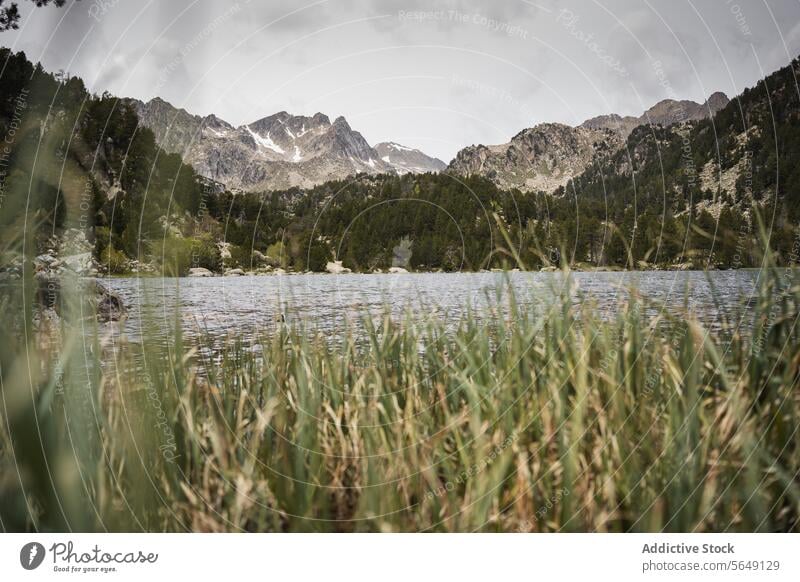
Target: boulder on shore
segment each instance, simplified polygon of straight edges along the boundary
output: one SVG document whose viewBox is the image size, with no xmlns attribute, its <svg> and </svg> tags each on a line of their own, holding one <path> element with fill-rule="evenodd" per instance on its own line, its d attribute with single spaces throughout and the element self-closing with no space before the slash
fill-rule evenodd
<svg viewBox="0 0 800 582">
<path fill-rule="evenodd" d="M 209 270 L 205 268 L 201 267 L 195 267 L 189 269 L 188 277 L 214 277 L 213 273 Z"/>
<path fill-rule="evenodd" d="M 77 281 L 78 286 L 75 290 L 75 297 L 88 304 L 89 312 L 94 309 L 100 322 L 118 321 L 127 314 L 127 309 L 121 296 L 115 292 L 110 290 L 98 281 L 94 280 Z M 60 278 L 44 271 L 40 271 L 35 274 L 35 279 L 37 283 L 37 298 L 36 311 L 40 312 L 39 320 L 57 321 L 62 308 L 62 283 Z"/>
<path fill-rule="evenodd" d="M 408 273 L 408 272 L 405 268 L 399 267 L 392 267 L 388 269 L 388 273 L 393 274 L 401 274 Z"/>
<path fill-rule="evenodd" d="M 100 322 L 117 321 L 126 315 L 127 311 L 123 301 L 119 294 L 107 288 L 98 281 L 94 281 L 94 297 L 96 303 L 97 317 Z"/>
<path fill-rule="evenodd" d="M 226 276 L 244 276 L 245 272 L 240 268 L 232 268 L 234 269 L 229 269 L 224 272 L 225 277 Z"/>
<path fill-rule="evenodd" d="M 94 258 L 91 252 L 86 252 L 62 257 L 61 261 L 57 261 L 59 266 L 62 264 L 68 269 L 80 276 L 96 276 L 99 271 L 100 266 Z M 51 264 L 50 267 L 55 267 L 55 264 Z"/>
<path fill-rule="evenodd" d="M 334 261 L 332 262 L 327 262 L 326 267 L 326 272 L 333 274 L 341 274 L 350 273 L 351 271 L 350 269 L 342 266 L 342 261 Z"/>
</svg>

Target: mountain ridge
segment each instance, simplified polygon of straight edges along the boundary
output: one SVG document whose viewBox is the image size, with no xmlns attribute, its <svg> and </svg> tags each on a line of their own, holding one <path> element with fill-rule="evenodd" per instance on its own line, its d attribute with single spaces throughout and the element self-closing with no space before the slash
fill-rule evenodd
<svg viewBox="0 0 800 582">
<path fill-rule="evenodd" d="M 624 133 L 600 126 L 576 128 L 560 124 L 544 124 L 518 132 L 509 161 L 524 165 L 530 152 L 554 181 L 579 170 L 560 164 L 551 136 L 560 136 L 563 149 L 596 156 L 583 172 L 552 192 L 527 193 L 499 188 L 495 182 L 479 174 L 455 179 L 445 173 L 361 175 L 358 180 L 333 180 L 312 188 L 246 193 L 214 188 L 177 154 L 170 154 L 157 144 L 154 132 L 142 126 L 133 107 L 110 94 L 91 95 L 78 77 L 58 77 L 29 62 L 23 53 L 0 52 L 9 63 L 2 81 L 4 94 L 27 99 L 23 116 L 20 98 L 0 100 L 0 132 L 10 138 L 4 187 L 3 232 L 12 233 L 29 219 L 41 225 L 30 236 L 39 256 L 64 255 L 76 223 L 85 230 L 83 240 L 92 246 L 98 272 L 121 273 L 158 269 L 184 275 L 191 265 L 222 272 L 227 268 L 324 270 L 331 259 L 356 272 L 389 268 L 397 245 L 412 249 L 411 268 L 420 270 L 501 268 L 506 258 L 490 245 L 501 236 L 485 213 L 490 208 L 528 268 L 549 268 L 563 262 L 597 267 L 664 268 L 744 267 L 760 265 L 758 214 L 768 220 L 771 248 L 780 265 L 796 264 L 796 224 L 800 223 L 800 93 L 797 88 L 800 62 L 797 58 L 744 91 L 710 118 L 670 125 L 681 102 L 656 104 L 647 115 L 665 115 L 665 125 L 637 126 L 618 147 Z M 260 149 L 277 167 L 296 169 L 302 165 L 282 159 L 295 153 L 283 145 L 307 130 L 309 144 L 314 140 L 310 125 L 318 124 L 320 134 L 353 137 L 346 120 L 278 113 L 238 129 L 215 116 L 196 117 L 156 99 L 150 113 L 163 121 L 160 140 L 178 147 L 194 139 L 193 130 L 214 135 L 240 132 L 244 141 L 238 146 L 249 155 L 259 147 L 250 130 L 268 143 Z M 708 109 L 720 107 L 728 98 L 714 94 L 705 102 Z M 479 146 L 493 156 L 506 146 Z M 384 144 L 390 153 L 405 146 Z M 548 168 L 548 155 L 556 165 Z"/>
<path fill-rule="evenodd" d="M 332 179 L 341 179 L 360 173 L 416 173 L 442 170 L 446 164 L 415 149 L 402 146 L 390 158 L 381 143 L 383 154 L 375 150 L 358 131 L 354 130 L 343 116 L 337 116 L 332 123 L 327 115 L 319 112 L 311 116 L 295 115 L 282 111 L 236 127 L 215 115 L 198 116 L 157 97 L 147 102 L 135 99 L 126 100 L 137 112 L 141 124 L 153 131 L 160 146 L 170 153 L 178 153 L 202 175 L 233 189 L 249 191 L 312 187 Z"/>
<path fill-rule="evenodd" d="M 642 125 L 663 126 L 706 119 L 724 107 L 730 101 L 724 93 L 714 92 L 702 103 L 686 100 L 662 99 L 638 116 L 623 116 L 613 113 L 593 117 L 576 126 L 551 121 L 522 129 L 506 143 L 493 145 L 475 144 L 462 148 L 448 164 L 419 150 L 388 141 L 371 146 L 341 115 L 332 122 L 326 114 L 296 115 L 281 111 L 237 127 L 213 114 L 198 117 L 156 96 L 148 102 L 129 99 L 143 125 L 153 131 L 160 146 L 170 153 L 178 153 L 202 175 L 235 190 L 254 191 L 312 187 L 329 180 L 338 180 L 357 174 L 448 172 L 466 176 L 477 175 L 487 177 L 502 188 L 516 188 L 522 191 L 554 192 L 584 171 L 601 156 L 618 151 L 635 128 Z"/>
<path fill-rule="evenodd" d="M 642 125 L 668 125 L 705 119 L 725 107 L 729 101 L 724 93 L 714 92 L 703 104 L 688 100 L 663 99 L 637 117 L 619 115 L 614 113 L 593 117 L 576 126 L 548 122 L 524 129 L 513 136 L 509 142 L 493 145 L 474 144 L 459 151 L 447 167 L 448 171 L 463 175 L 479 175 L 490 179 L 502 188 L 515 188 L 525 191 L 553 192 L 583 172 L 601 156 L 618 151 L 635 128 Z"/>
</svg>

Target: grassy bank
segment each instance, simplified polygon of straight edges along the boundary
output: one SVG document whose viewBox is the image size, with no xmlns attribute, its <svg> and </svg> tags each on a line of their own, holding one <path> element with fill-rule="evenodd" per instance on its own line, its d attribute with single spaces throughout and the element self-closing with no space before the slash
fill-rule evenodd
<svg viewBox="0 0 800 582">
<path fill-rule="evenodd" d="M 643 303 L 632 301 L 609 321 L 587 302 L 578 313 L 566 296 L 545 315 L 534 317 L 511 304 L 504 307 L 511 315 L 487 321 L 468 318 L 446 333 L 444 323 L 383 320 L 367 326 L 366 343 L 351 334 L 335 347 L 326 339 L 286 325 L 252 351 L 250 342 L 231 341 L 217 361 L 205 361 L 183 341 L 178 329 L 168 351 L 147 343 L 110 348 L 64 285 L 62 319 L 55 334 L 34 333 L 29 299 L 19 287 L 3 294 L 0 358 L 2 413 L 0 436 L 0 516 L 4 530 L 309 531 L 799 531 L 800 527 L 800 419 L 798 310 L 800 293 L 791 272 L 765 272 L 758 297 L 744 318 L 713 336 L 691 317 L 644 319 Z"/>
</svg>

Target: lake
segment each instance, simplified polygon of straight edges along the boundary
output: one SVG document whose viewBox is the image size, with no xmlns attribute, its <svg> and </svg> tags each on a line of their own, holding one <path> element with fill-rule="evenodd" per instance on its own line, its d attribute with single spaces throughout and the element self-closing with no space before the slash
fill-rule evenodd
<svg viewBox="0 0 800 582">
<path fill-rule="evenodd" d="M 335 340 L 349 325 L 357 327 L 364 316 L 382 316 L 387 308 L 397 317 L 410 309 L 415 319 L 436 318 L 455 327 L 469 305 L 478 317 L 485 316 L 494 307 L 507 305 L 509 284 L 516 298 L 525 309 L 542 311 L 548 308 L 557 294 L 568 292 L 576 305 L 590 297 L 602 309 L 604 318 L 613 315 L 629 297 L 629 288 L 636 288 L 641 296 L 653 302 L 646 312 L 653 316 L 663 308 L 673 313 L 682 313 L 687 305 L 708 327 L 717 328 L 723 315 L 730 319 L 744 313 L 742 324 L 745 328 L 750 325 L 746 310 L 739 309 L 753 298 L 760 272 L 756 270 L 733 271 L 573 272 L 567 277 L 561 272 L 358 274 L 329 275 L 319 274 L 199 278 L 104 278 L 103 283 L 120 294 L 129 308 L 129 318 L 113 333 L 122 333 L 132 341 L 140 341 L 142 326 L 146 324 L 166 341 L 179 313 L 185 333 L 190 337 L 202 336 L 215 341 L 237 335 L 246 337 L 274 331 L 281 321 L 304 324 Z"/>
</svg>

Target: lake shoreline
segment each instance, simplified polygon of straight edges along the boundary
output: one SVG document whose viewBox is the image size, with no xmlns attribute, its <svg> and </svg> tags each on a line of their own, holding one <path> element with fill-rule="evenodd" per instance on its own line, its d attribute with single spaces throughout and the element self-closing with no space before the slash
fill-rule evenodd
<svg viewBox="0 0 800 582">
<path fill-rule="evenodd" d="M 534 270 L 508 269 L 508 270 L 499 269 L 472 271 L 417 271 L 391 272 L 386 271 L 330 273 L 323 271 L 300 271 L 266 272 L 246 271 L 238 274 L 228 272 L 222 273 L 212 272 L 206 275 L 193 275 L 189 274 L 177 276 L 154 272 L 99 274 L 91 278 L 104 279 L 124 279 L 137 277 L 150 279 L 163 278 L 178 278 L 182 279 L 205 278 L 234 278 L 247 277 L 268 278 L 272 277 L 320 275 L 333 277 L 340 276 L 360 276 L 383 275 L 387 276 L 406 275 L 439 275 L 462 274 L 495 274 L 518 273 L 530 274 L 543 273 L 650 273 L 658 272 L 695 273 L 730 271 L 735 272 L 747 272 L 761 270 L 756 267 L 730 268 L 725 267 L 699 268 L 677 268 L 663 267 L 628 269 L 612 267 L 580 268 L 573 268 L 561 269 L 553 267 Z"/>
</svg>

